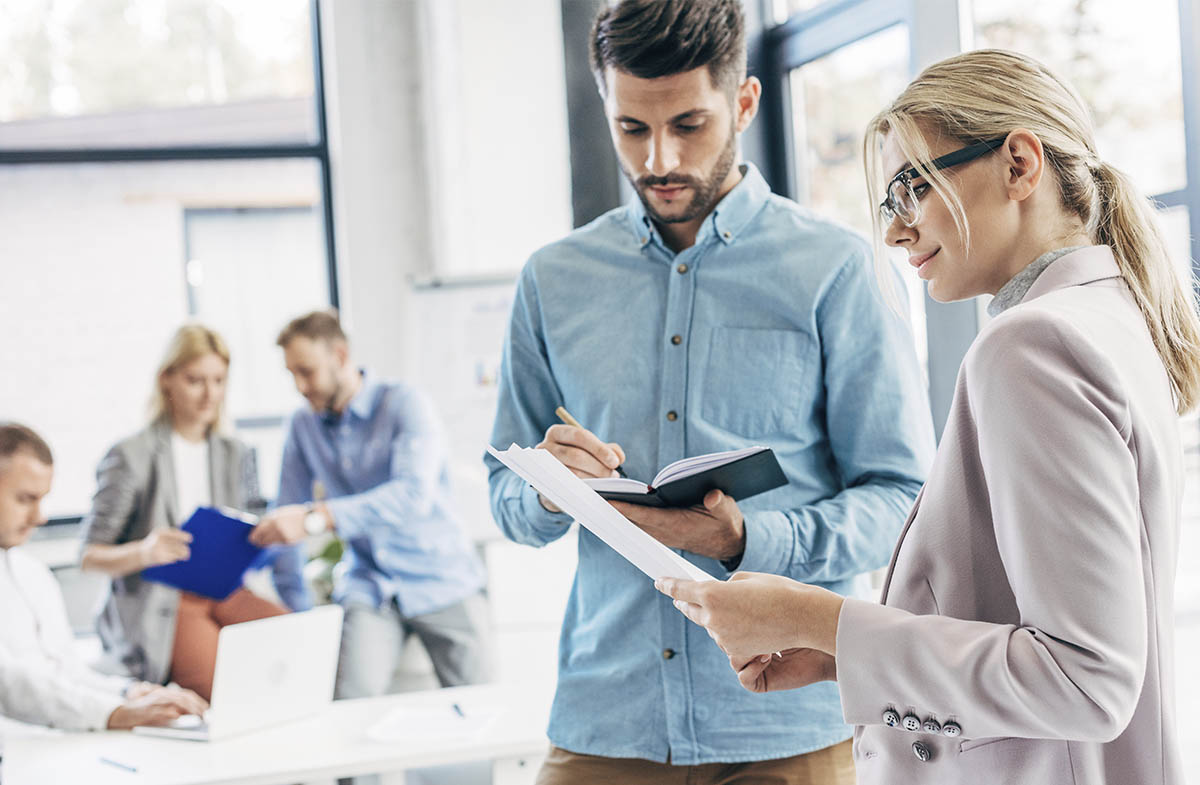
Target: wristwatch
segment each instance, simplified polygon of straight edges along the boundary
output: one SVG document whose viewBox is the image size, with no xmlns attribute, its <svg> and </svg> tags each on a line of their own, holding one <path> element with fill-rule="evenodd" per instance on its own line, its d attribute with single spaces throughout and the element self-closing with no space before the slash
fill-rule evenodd
<svg viewBox="0 0 1200 785">
<path fill-rule="evenodd" d="M 316 536 L 324 533 L 328 531 L 328 523 L 325 515 L 320 511 L 316 509 L 314 503 L 308 503 L 306 506 L 307 511 L 303 521 L 305 531 L 310 536 Z"/>
</svg>

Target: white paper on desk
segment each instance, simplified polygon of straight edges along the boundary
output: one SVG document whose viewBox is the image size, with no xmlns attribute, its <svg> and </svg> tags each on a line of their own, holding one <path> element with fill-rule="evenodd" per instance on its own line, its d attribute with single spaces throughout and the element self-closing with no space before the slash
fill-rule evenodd
<svg viewBox="0 0 1200 785">
<path fill-rule="evenodd" d="M 513 446 L 501 452 L 488 445 L 489 453 L 528 482 L 545 497 L 597 536 L 652 579 L 667 577 L 704 581 L 716 579 L 665 546 L 627 519 L 546 450 Z"/>
<path fill-rule="evenodd" d="M 430 741 L 440 739 L 458 739 L 475 736 L 483 732 L 503 714 L 503 708 L 499 706 L 473 705 L 464 703 L 460 707 L 461 714 L 443 699 L 434 703 L 397 706 L 367 729 L 366 736 L 371 741 L 386 743 L 413 741 Z"/>
</svg>

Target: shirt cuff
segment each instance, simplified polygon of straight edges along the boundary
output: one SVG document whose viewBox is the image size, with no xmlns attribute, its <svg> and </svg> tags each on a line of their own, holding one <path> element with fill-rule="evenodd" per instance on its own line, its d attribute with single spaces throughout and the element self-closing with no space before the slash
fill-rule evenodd
<svg viewBox="0 0 1200 785">
<path fill-rule="evenodd" d="M 548 510 L 541 504 L 538 491 L 531 485 L 525 484 L 522 490 L 521 503 L 522 515 L 534 531 L 547 537 L 553 538 L 560 534 L 565 526 L 569 526 L 574 519 L 565 512 L 552 512 Z"/>
<path fill-rule="evenodd" d="M 791 557 L 791 551 L 794 546 L 794 537 L 791 525 L 786 515 L 779 511 L 755 511 L 744 514 L 745 538 L 745 547 L 740 560 L 734 569 L 781 575 L 788 575 L 789 567 L 794 561 Z"/>
<path fill-rule="evenodd" d="M 363 536 L 366 532 L 355 514 L 356 502 L 350 497 L 326 500 L 322 502 L 328 510 L 334 521 L 334 530 L 338 536 L 345 540 Z"/>
<path fill-rule="evenodd" d="M 124 703 L 124 699 L 119 695 L 90 690 L 84 690 L 78 696 L 78 705 L 80 709 L 80 715 L 86 725 L 86 730 L 98 731 L 107 729 L 109 718 L 113 712 Z"/>
</svg>

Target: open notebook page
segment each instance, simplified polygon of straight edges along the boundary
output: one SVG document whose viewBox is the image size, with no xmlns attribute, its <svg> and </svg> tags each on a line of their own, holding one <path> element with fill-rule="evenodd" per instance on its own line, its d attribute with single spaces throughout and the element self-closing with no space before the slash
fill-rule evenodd
<svg viewBox="0 0 1200 785">
<path fill-rule="evenodd" d="M 488 452 L 528 482 L 544 496 L 597 536 L 652 579 L 671 577 L 692 580 L 715 580 L 712 576 L 663 545 L 623 516 L 579 478 L 545 450 L 520 447 L 514 443 L 508 450 L 499 451 L 489 445 Z"/>
</svg>

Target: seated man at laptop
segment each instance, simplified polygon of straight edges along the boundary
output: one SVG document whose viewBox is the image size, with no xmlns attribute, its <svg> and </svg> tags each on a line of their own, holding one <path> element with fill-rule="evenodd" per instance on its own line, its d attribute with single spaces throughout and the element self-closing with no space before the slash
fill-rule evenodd
<svg viewBox="0 0 1200 785">
<path fill-rule="evenodd" d="M 129 729 L 137 725 L 163 725 L 185 714 L 203 714 L 208 705 L 192 691 L 104 675 L 87 667 L 73 653 L 73 641 L 60 588 L 47 567 L 20 548 L 36 527 L 46 522 L 39 505 L 50 489 L 53 470 L 52 454 L 45 441 L 29 428 L 11 423 L 0 423 L 0 717 L 69 730 Z"/>
</svg>

